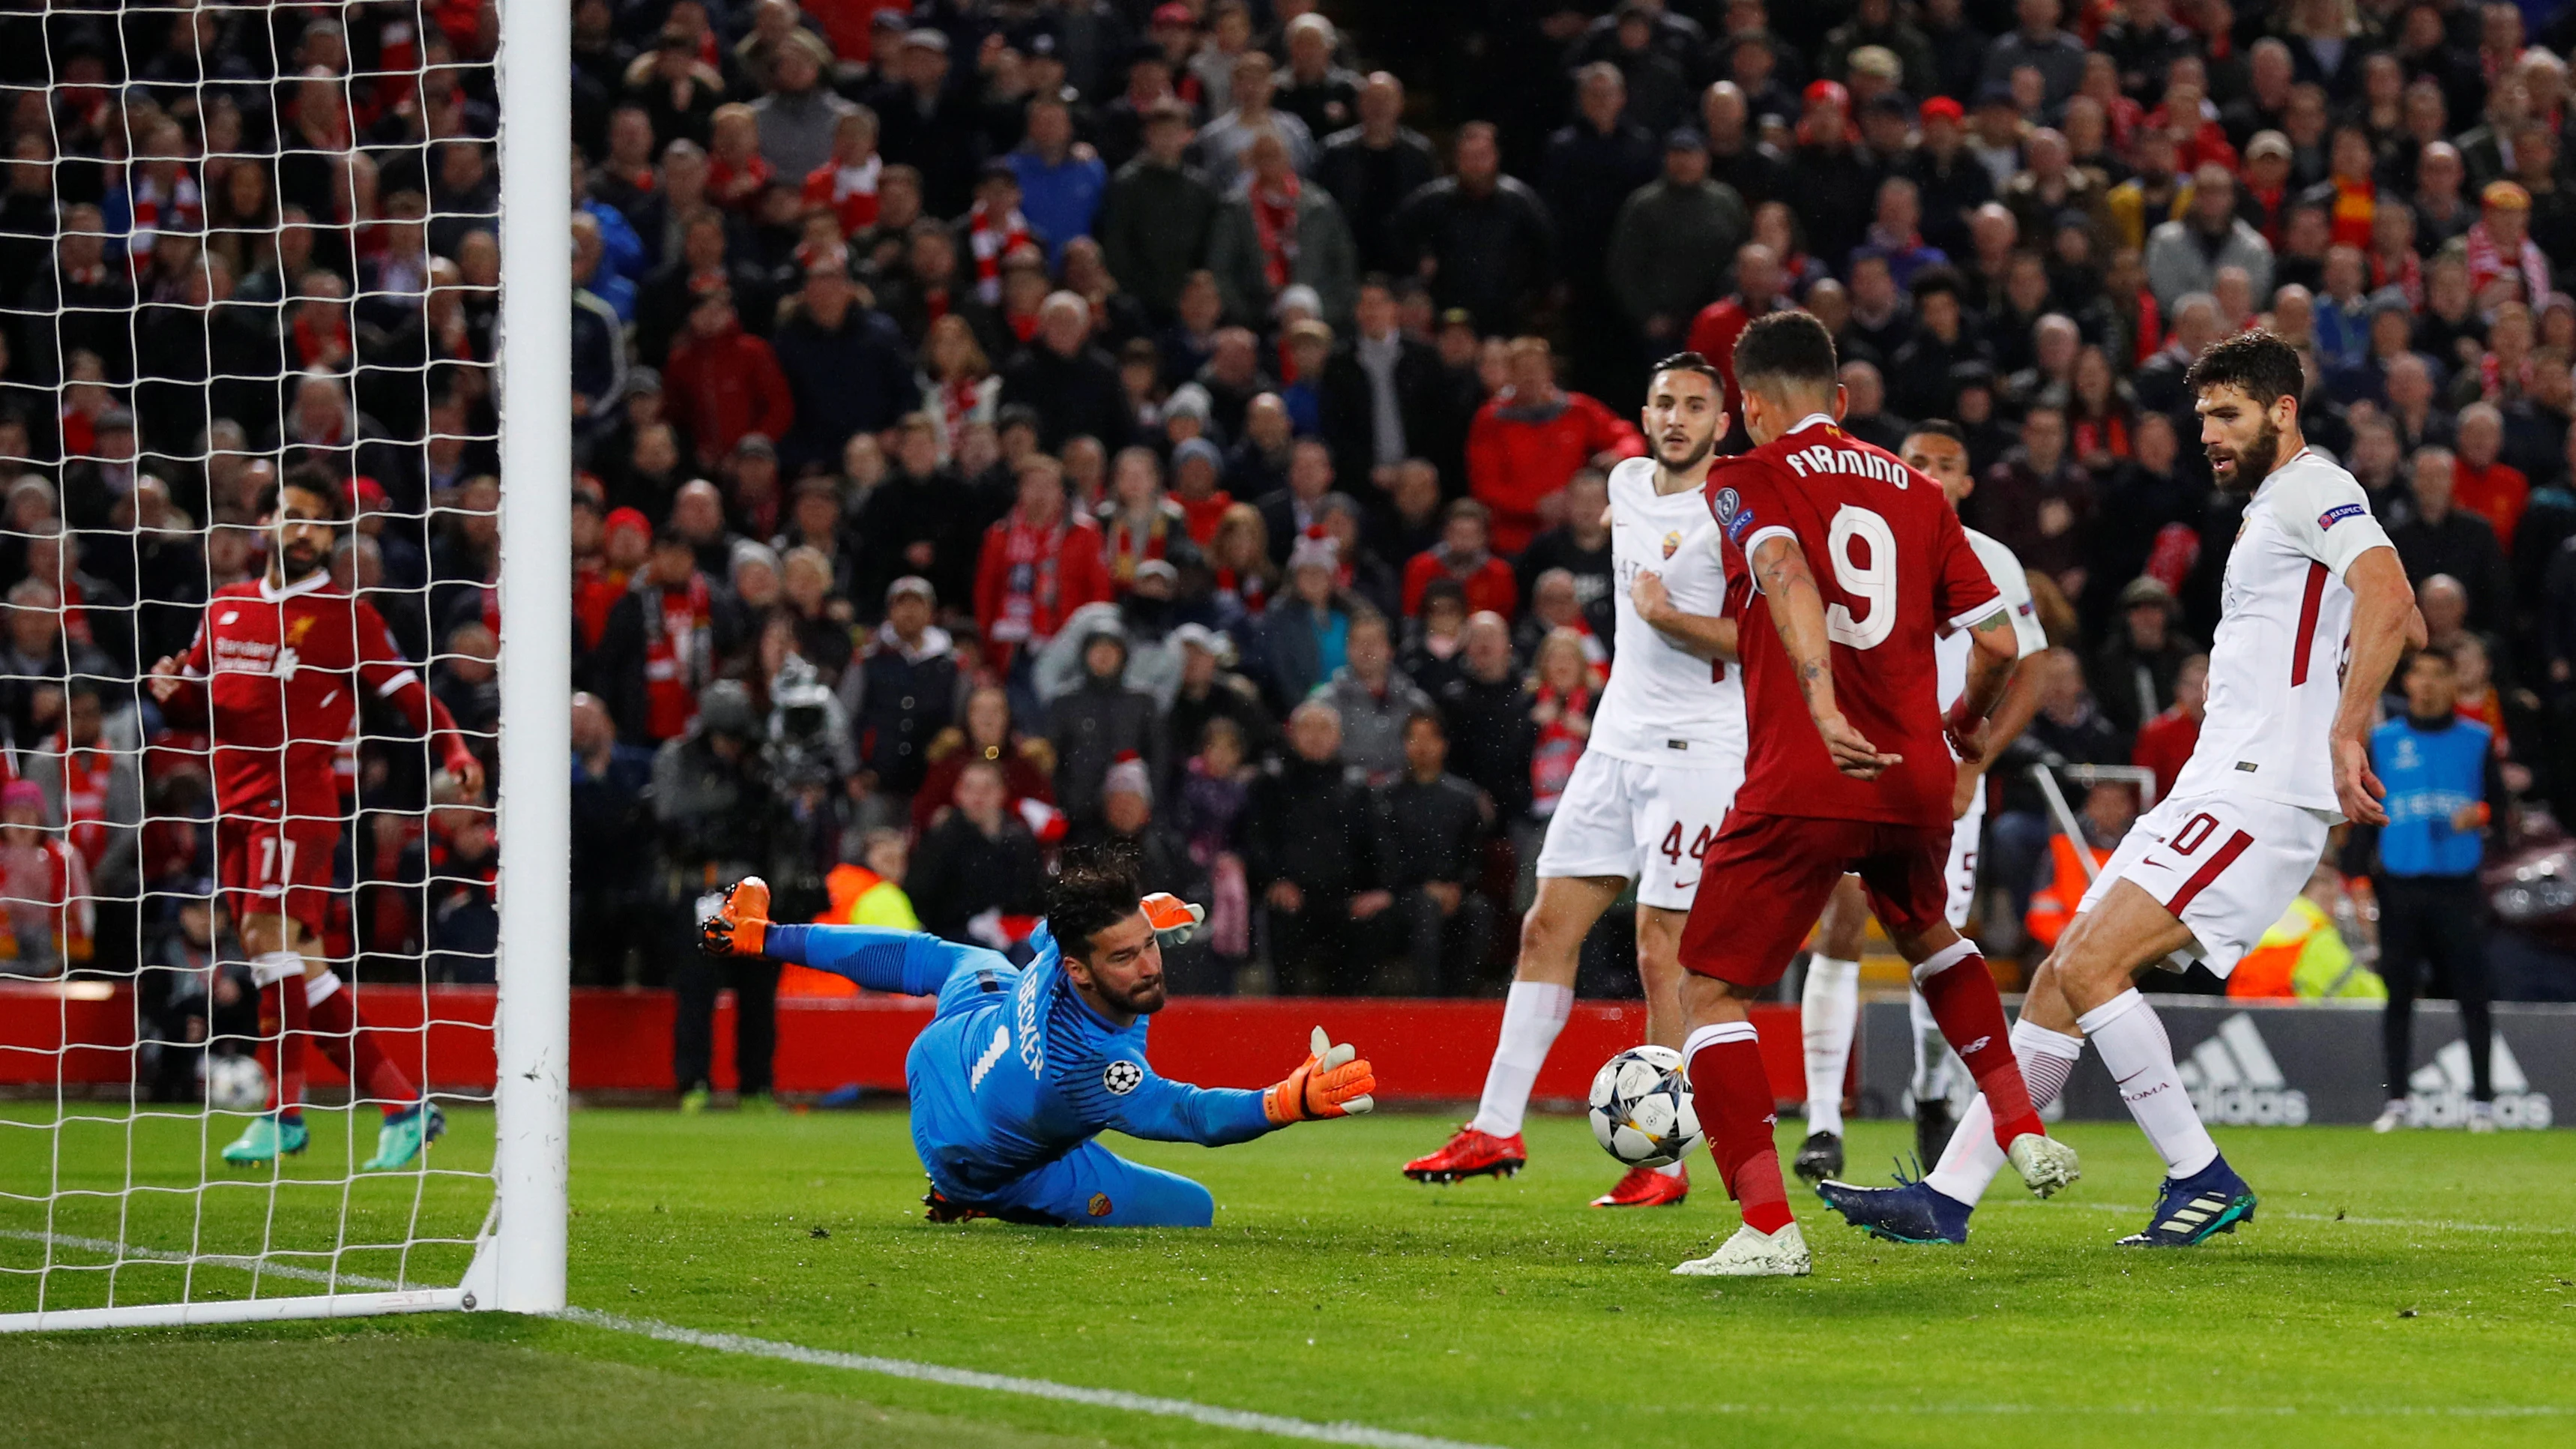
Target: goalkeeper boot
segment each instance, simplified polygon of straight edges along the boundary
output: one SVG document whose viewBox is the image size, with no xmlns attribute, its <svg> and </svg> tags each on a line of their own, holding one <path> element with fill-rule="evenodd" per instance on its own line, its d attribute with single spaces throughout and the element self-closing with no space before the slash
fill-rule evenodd
<svg viewBox="0 0 2576 1449">
<path fill-rule="evenodd" d="M 443 1113 L 434 1103 L 420 1102 L 405 1111 L 387 1116 L 381 1126 L 376 1154 L 361 1165 L 362 1171 L 390 1171 L 406 1166 L 421 1154 L 426 1143 L 443 1135 L 445 1124 Z"/>
<path fill-rule="evenodd" d="M 752 875 L 724 889 L 712 913 L 701 924 L 701 947 L 706 954 L 718 956 L 757 956 L 763 953 L 770 901 L 770 890 L 762 879 Z"/>
<path fill-rule="evenodd" d="M 1793 1220 L 1769 1235 L 1745 1224 L 1710 1256 L 1680 1264 L 1670 1270 L 1673 1275 L 1714 1277 L 1807 1276 L 1811 1271 L 1811 1258 L 1798 1224 Z"/>
<path fill-rule="evenodd" d="M 1829 1180 L 1817 1185 L 1817 1192 L 1824 1202 L 1870 1236 L 1891 1242 L 1918 1245 L 1960 1245 L 1966 1243 L 1972 1206 L 1942 1194 L 1924 1182 L 1906 1179 L 1900 1171 L 1895 1188 L 1869 1187 Z"/>
<path fill-rule="evenodd" d="M 1405 1176 L 1419 1182 L 1446 1184 L 1481 1175 L 1512 1177 L 1525 1165 L 1527 1158 L 1521 1135 L 1498 1137 L 1476 1130 L 1471 1123 L 1463 1126 L 1440 1151 L 1409 1161 L 1402 1170 Z"/>
<path fill-rule="evenodd" d="M 274 1112 L 253 1118 L 239 1138 L 222 1149 L 221 1155 L 225 1163 L 236 1166 L 257 1166 L 269 1164 L 282 1155 L 297 1155 L 305 1151 L 309 1143 L 309 1132 L 300 1117 L 282 1122 Z"/>
<path fill-rule="evenodd" d="M 1591 1206 L 1599 1208 L 1678 1206 L 1684 1203 L 1690 1190 L 1686 1171 L 1669 1174 L 1661 1169 L 1640 1167 L 1629 1170 L 1611 1191 L 1593 1200 Z"/>
<path fill-rule="evenodd" d="M 934 1187 L 921 1198 L 926 1210 L 926 1220 L 933 1223 L 960 1223 L 993 1216 L 985 1210 L 951 1201 Z"/>
<path fill-rule="evenodd" d="M 2250 1187 L 2220 1156 L 2187 1179 L 2165 1179 L 2159 1201 L 2147 1229 L 2117 1241 L 2124 1246 L 2163 1247 L 2193 1246 L 2220 1232 L 2232 1232 L 2238 1224 L 2252 1222 L 2258 1199 Z"/>
<path fill-rule="evenodd" d="M 1843 1140 L 1839 1134 L 1821 1131 L 1810 1134 L 1804 1141 L 1794 1160 L 1792 1170 L 1796 1177 L 1812 1185 L 1837 1176 L 1843 1170 L 1845 1158 Z"/>
</svg>

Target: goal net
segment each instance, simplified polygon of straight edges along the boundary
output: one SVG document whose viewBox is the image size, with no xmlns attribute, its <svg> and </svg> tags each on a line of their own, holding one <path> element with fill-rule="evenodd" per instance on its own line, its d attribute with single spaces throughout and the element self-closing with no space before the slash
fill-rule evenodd
<svg viewBox="0 0 2576 1449">
<path fill-rule="evenodd" d="M 0 19 L 0 602 L 0 1330 L 141 1325 L 465 1308 L 549 1311 L 563 1304 L 568 436 L 567 6 L 429 1 L 310 4 L 93 0 Z"/>
</svg>

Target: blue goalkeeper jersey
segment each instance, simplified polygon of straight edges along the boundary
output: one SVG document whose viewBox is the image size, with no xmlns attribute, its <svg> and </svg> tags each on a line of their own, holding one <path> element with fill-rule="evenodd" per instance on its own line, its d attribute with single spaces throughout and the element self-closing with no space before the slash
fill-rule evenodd
<svg viewBox="0 0 2576 1449">
<path fill-rule="evenodd" d="M 1226 1146 L 1273 1131 L 1257 1091 L 1201 1088 L 1159 1077 L 1147 1062 L 1148 1017 L 1119 1029 L 1102 1018 L 1073 989 L 1052 936 L 1043 925 L 1030 940 L 1036 957 L 1025 969 L 981 948 L 947 945 L 955 961 L 938 993 L 938 1013 L 907 1054 L 906 1071 L 916 1149 L 941 1194 L 967 1203 L 992 1194 L 1110 1129 L 1140 1138 Z"/>
</svg>

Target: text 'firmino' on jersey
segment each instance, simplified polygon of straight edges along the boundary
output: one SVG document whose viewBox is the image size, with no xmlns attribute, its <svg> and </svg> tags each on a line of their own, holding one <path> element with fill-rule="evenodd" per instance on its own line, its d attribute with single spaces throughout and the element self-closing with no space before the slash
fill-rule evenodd
<svg viewBox="0 0 2576 1449">
<path fill-rule="evenodd" d="M 1820 445 L 1782 455 L 1782 460 L 1802 477 L 1824 472 L 1836 472 L 1854 474 L 1891 483 L 1900 488 L 1910 487 L 1911 472 L 1906 466 L 1893 458 L 1851 449 L 1837 449 Z"/>
</svg>

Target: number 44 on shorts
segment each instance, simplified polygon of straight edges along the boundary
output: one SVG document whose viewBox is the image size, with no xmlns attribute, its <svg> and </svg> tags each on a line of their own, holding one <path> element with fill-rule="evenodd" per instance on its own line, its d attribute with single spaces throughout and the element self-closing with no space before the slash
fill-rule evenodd
<svg viewBox="0 0 2576 1449">
<path fill-rule="evenodd" d="M 1684 852 L 1681 822 L 1674 822 L 1658 849 L 1670 863 L 1677 866 Z M 1710 827 L 1703 825 L 1688 848 L 1688 856 L 1694 860 L 1702 860 L 1713 841 L 1713 833 Z"/>
</svg>

